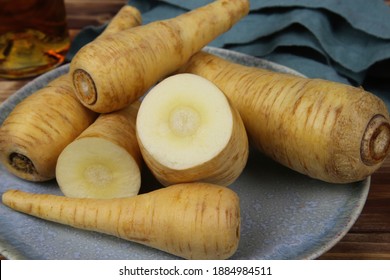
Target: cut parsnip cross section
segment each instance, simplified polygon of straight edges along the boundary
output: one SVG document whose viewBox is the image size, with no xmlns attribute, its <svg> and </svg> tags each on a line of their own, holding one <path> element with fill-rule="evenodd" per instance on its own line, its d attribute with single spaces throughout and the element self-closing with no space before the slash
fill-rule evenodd
<svg viewBox="0 0 390 280">
<path fill-rule="evenodd" d="M 138 194 L 141 183 L 141 178 L 140 169 L 142 160 L 135 133 L 135 121 L 139 106 L 139 101 L 119 111 L 107 114 L 100 115 L 94 123 L 90 126 L 74 141 L 63 150 L 59 157 L 56 168 L 56 178 L 61 190 L 65 196 L 71 197 L 88 198 L 101 198 L 105 199 L 112 198 L 133 196 Z"/>
<path fill-rule="evenodd" d="M 225 95 L 211 82 L 199 76 L 191 74 L 179 74 L 168 77 L 151 89 L 142 102 L 137 117 L 137 135 L 140 148 L 145 162 L 159 181 L 164 185 L 187 182 L 200 181 L 218 184 L 227 186 L 234 182 L 241 173 L 246 164 L 248 156 L 248 141 L 245 129 L 239 114 L 235 109 L 231 107 Z"/>
</svg>

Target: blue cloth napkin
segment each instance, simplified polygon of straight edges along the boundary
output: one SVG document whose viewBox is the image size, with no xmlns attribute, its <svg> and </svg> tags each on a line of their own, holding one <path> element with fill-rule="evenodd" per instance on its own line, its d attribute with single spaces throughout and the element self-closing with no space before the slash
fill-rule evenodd
<svg viewBox="0 0 390 280">
<path fill-rule="evenodd" d="M 321 78 L 363 87 L 379 96 L 390 106 L 390 7 L 382 0 L 324 0 L 320 1 L 304 0 L 252 0 L 249 15 L 242 19 L 230 30 L 213 41 L 208 45 L 233 50 L 270 60 L 294 69 L 311 78 Z M 141 11 L 144 24 L 157 20 L 167 19 L 212 2 L 211 0 L 129 0 L 129 5 L 135 6 Z M 101 33 L 105 26 L 84 28 L 75 39 L 68 54 L 69 61 L 78 49 Z"/>
</svg>

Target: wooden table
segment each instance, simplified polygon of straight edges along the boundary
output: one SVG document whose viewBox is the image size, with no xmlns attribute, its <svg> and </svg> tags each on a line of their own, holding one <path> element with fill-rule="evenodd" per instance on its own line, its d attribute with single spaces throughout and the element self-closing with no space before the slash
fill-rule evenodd
<svg viewBox="0 0 390 280">
<path fill-rule="evenodd" d="M 365 205 L 359 218 L 347 234 L 331 249 L 318 258 L 321 259 L 383 259 L 390 260 L 390 157 L 388 157 L 383 165 L 376 173 L 372 175 L 370 191 Z M 72 38 L 84 27 L 88 25 L 101 25 L 112 17 L 126 1 L 120 0 L 65 0 L 68 16 L 68 25 L 70 29 L 70 34 Z M 0 103 L 4 101 L 12 94 L 31 79 L 17 80 L 6 80 L 0 78 Z M 390 0 L 385 1 L 390 5 Z M 0 259 L 5 259 L 1 254 Z"/>
</svg>

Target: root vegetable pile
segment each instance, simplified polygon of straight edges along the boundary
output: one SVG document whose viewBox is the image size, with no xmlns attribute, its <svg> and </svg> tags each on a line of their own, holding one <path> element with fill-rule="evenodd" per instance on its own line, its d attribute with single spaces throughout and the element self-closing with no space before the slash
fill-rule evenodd
<svg viewBox="0 0 390 280">
<path fill-rule="evenodd" d="M 81 104 L 75 95 L 71 79 L 68 74 L 64 74 L 51 82 L 45 87 L 29 96 L 17 105 L 1 126 L 0 131 L 0 161 L 6 167 L 8 171 L 21 178 L 31 181 L 46 181 L 55 178 L 55 168 L 58 157 L 62 150 L 95 120 L 98 115 Z M 97 39 L 102 38 L 122 29 L 131 28 L 141 23 L 140 11 L 130 6 L 124 6 L 115 16 L 103 32 Z"/>
<path fill-rule="evenodd" d="M 241 175 L 246 165 L 250 143 L 273 159 L 296 171 L 317 179 L 338 184 L 358 181 L 367 178 L 381 166 L 390 149 L 390 133 L 389 114 L 382 100 L 360 88 L 323 80 L 304 78 L 241 65 L 201 51 L 206 44 L 229 29 L 249 12 L 249 0 L 217 0 L 205 6 L 174 18 L 141 26 L 140 11 L 126 5 L 108 25 L 104 33 L 77 53 L 70 66 L 70 71 L 20 102 L 5 120 L 0 129 L 0 161 L 10 173 L 29 181 L 43 181 L 55 178 L 64 196 L 25 193 L 17 190 L 6 191 L 2 197 L 3 204 L 13 209 L 30 215 L 82 229 L 104 233 L 149 246 L 188 259 L 224 259 L 232 257 L 239 245 L 240 233 L 240 205 L 238 195 L 228 187 Z M 143 162 L 163 185 L 157 190 L 139 194 L 141 183 L 141 169 Z"/>
</svg>

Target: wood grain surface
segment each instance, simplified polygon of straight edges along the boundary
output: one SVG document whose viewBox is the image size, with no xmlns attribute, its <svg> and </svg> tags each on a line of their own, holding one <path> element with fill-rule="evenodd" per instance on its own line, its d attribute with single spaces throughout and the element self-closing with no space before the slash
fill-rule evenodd
<svg viewBox="0 0 390 280">
<path fill-rule="evenodd" d="M 383 165 L 371 178 L 371 185 L 368 197 L 360 216 L 350 230 L 335 246 L 318 258 L 322 260 L 327 259 L 345 259 L 390 260 L 390 157 L 388 157 Z M 69 31 L 72 38 L 84 27 L 90 25 L 101 25 L 110 19 L 127 1 L 113 0 L 65 0 L 66 5 Z M 0 103 L 4 101 L 11 95 L 25 84 L 32 79 L 14 80 L 6 80 L 0 78 Z M 390 5 L 390 0 L 385 0 L 386 3 Z M 0 255 L 0 259 L 5 260 L 5 258 Z"/>
</svg>

